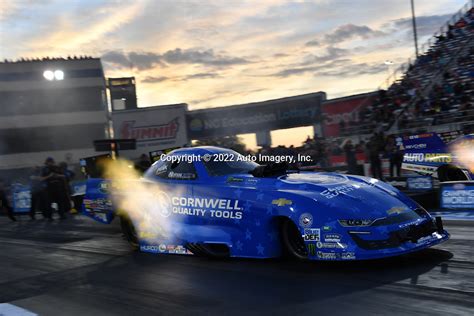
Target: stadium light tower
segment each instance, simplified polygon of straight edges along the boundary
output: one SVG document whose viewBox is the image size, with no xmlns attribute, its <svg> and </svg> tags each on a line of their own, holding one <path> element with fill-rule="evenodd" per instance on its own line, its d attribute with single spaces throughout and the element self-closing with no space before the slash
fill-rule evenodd
<svg viewBox="0 0 474 316">
<path fill-rule="evenodd" d="M 416 22 L 415 9 L 414 4 L 414 0 L 410 0 L 411 2 L 412 20 L 413 30 L 414 38 L 415 52 L 417 58 L 419 54 L 418 49 L 417 29 Z"/>
<path fill-rule="evenodd" d="M 391 72 L 391 67 L 394 63 L 393 61 L 389 60 L 385 60 L 384 63 L 387 67 L 387 80 L 386 85 L 387 83 L 387 89 L 389 88 L 390 84 L 390 77 L 392 73 Z"/>
<path fill-rule="evenodd" d="M 54 76 L 56 80 L 63 80 L 64 78 L 64 72 L 61 70 L 55 70 L 54 72 Z"/>
<path fill-rule="evenodd" d="M 64 78 L 64 72 L 61 70 L 56 70 L 54 71 L 50 70 L 46 70 L 43 72 L 43 76 L 46 80 L 50 81 L 57 80 L 63 80 Z"/>
</svg>

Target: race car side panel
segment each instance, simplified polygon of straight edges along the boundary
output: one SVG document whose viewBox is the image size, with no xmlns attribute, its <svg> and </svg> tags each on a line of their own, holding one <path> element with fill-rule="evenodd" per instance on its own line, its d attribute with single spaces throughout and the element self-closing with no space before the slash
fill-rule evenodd
<svg viewBox="0 0 474 316">
<path fill-rule="evenodd" d="M 90 217 L 102 223 L 108 224 L 113 221 L 115 216 L 114 209 L 110 195 L 110 181 L 102 179 L 96 178 L 92 178 L 87 180 L 86 187 L 86 193 L 83 202 L 82 214 Z"/>
</svg>

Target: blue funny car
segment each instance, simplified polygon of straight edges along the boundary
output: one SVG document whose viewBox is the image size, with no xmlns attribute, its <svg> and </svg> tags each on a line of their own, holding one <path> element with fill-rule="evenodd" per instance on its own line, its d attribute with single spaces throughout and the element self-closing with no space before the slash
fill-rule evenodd
<svg viewBox="0 0 474 316">
<path fill-rule="evenodd" d="M 443 228 L 440 218 L 434 219 L 419 205 L 393 187 L 381 181 L 365 177 L 330 173 L 288 171 L 283 164 L 271 164 L 262 166 L 231 150 L 214 147 L 194 147 L 174 150 L 152 165 L 137 183 L 117 192 L 111 189 L 114 185 L 110 180 L 89 179 L 84 204 L 84 213 L 101 222 L 110 223 L 117 214 L 121 219 L 122 229 L 130 244 L 144 252 L 201 255 L 215 257 L 236 257 L 269 258 L 287 254 L 301 259 L 322 260 L 356 260 L 380 258 L 410 253 L 435 245 L 448 239 L 449 235 Z M 138 203 L 147 202 L 152 209 L 138 216 L 126 209 L 136 204 L 118 204 L 122 193 L 137 199 L 141 186 L 154 192 L 147 198 L 139 198 Z"/>
</svg>

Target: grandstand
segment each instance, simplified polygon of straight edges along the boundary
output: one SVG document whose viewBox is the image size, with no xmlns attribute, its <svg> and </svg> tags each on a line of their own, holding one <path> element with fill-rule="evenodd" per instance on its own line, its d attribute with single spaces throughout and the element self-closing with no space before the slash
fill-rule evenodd
<svg viewBox="0 0 474 316">
<path fill-rule="evenodd" d="M 463 128 L 474 123 L 474 112 L 473 99 L 474 89 L 472 82 L 474 75 L 474 10 L 470 1 L 465 6 L 446 23 L 422 48 L 423 53 L 413 62 L 409 61 L 406 65 L 402 65 L 392 76 L 392 79 L 398 78 L 387 90 L 379 90 L 379 95 L 372 104 L 367 104 L 361 111 L 361 122 L 346 129 L 345 135 L 370 135 L 373 131 L 394 133 L 416 131 L 421 128 L 426 129 L 443 131 Z"/>
</svg>

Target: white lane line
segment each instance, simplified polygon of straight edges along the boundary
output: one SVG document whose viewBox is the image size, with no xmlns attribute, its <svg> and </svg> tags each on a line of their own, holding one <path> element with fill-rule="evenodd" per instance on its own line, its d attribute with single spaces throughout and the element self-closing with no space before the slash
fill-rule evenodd
<svg viewBox="0 0 474 316">
<path fill-rule="evenodd" d="M 7 303 L 0 303 L 0 316 L 36 316 L 39 315 L 35 313 L 23 308 Z"/>
</svg>

